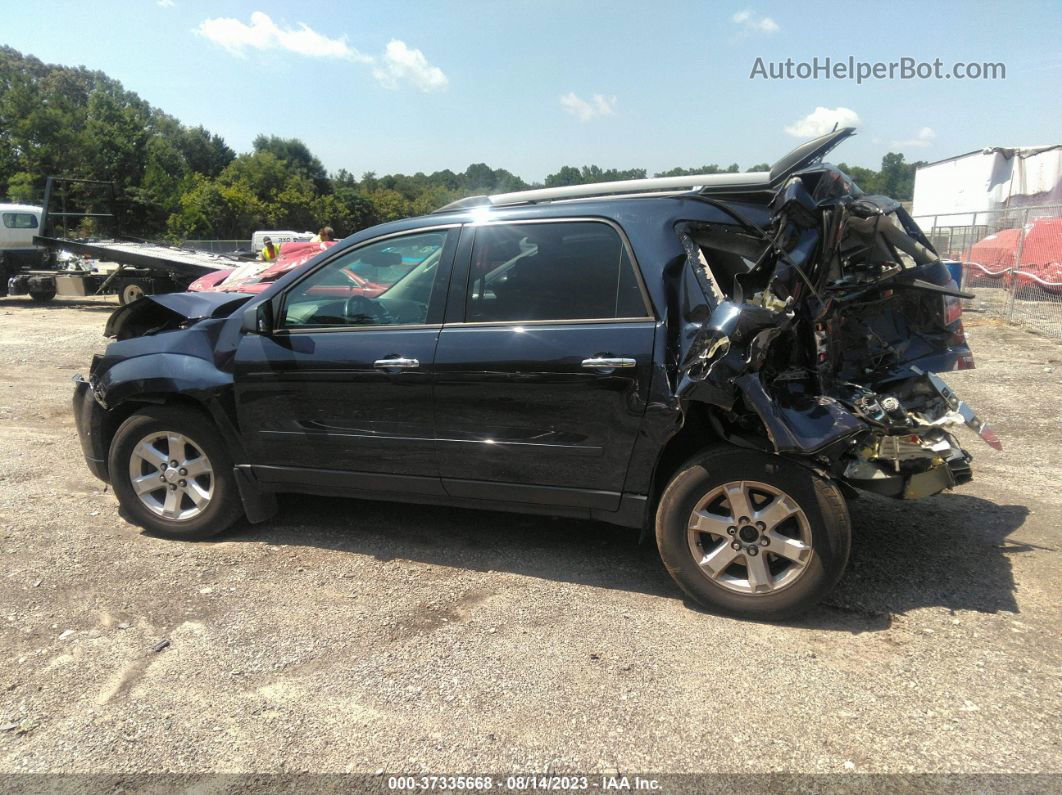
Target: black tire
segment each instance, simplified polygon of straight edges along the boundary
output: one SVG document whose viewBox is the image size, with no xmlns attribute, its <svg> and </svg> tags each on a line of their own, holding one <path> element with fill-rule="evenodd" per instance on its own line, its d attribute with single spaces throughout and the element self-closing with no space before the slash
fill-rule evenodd
<svg viewBox="0 0 1062 795">
<path fill-rule="evenodd" d="M 849 515 L 842 493 L 832 482 L 799 465 L 778 456 L 728 446 L 711 449 L 692 458 L 677 471 L 665 489 L 656 511 L 656 534 L 659 552 L 667 571 L 691 599 L 712 611 L 755 620 L 782 621 L 803 613 L 820 601 L 841 578 L 850 552 L 851 530 Z M 745 554 L 746 544 L 732 566 L 722 570 L 722 577 L 713 578 L 694 556 L 694 539 L 702 539 L 706 552 L 731 547 L 732 542 L 711 534 L 691 534 L 689 527 L 693 513 L 703 499 L 725 484 L 750 481 L 764 484 L 783 493 L 793 500 L 806 518 L 806 525 L 798 525 L 796 517 L 778 525 L 780 534 L 792 532 L 810 534 L 811 555 L 789 575 L 794 579 L 775 590 L 759 593 L 736 593 L 734 587 L 744 587 L 739 575 L 751 555 L 759 558 L 761 546 Z M 760 561 L 771 568 L 787 571 L 793 562 L 765 550 Z M 763 545 L 775 543 L 760 534 Z M 747 569 L 746 585 L 752 582 L 751 571 Z M 776 582 L 784 583 L 784 573 Z"/>
<path fill-rule="evenodd" d="M 45 303 L 51 301 L 56 296 L 56 291 L 54 287 L 47 289 L 33 289 L 28 292 L 32 300 L 37 303 Z"/>
<path fill-rule="evenodd" d="M 119 427 L 110 445 L 108 467 L 111 484 L 127 519 L 156 535 L 177 540 L 198 540 L 213 536 L 229 528 L 244 512 L 233 472 L 233 463 L 213 423 L 205 413 L 186 407 L 152 406 L 132 415 Z M 149 435 L 173 431 L 187 438 L 207 459 L 212 472 L 212 493 L 205 507 L 194 517 L 182 519 L 167 518 L 152 511 L 135 493 L 131 480 L 131 462 L 134 448 Z M 142 469 L 150 471 L 146 463 Z"/>
</svg>

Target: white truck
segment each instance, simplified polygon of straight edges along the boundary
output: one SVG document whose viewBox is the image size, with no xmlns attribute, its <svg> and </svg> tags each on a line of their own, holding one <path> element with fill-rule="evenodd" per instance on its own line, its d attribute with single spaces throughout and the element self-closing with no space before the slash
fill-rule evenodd
<svg viewBox="0 0 1062 795">
<path fill-rule="evenodd" d="M 258 255 L 264 247 L 264 241 L 267 237 L 279 248 L 283 243 L 296 242 L 310 242 L 315 235 L 313 232 L 297 232 L 290 230 L 282 230 L 276 231 L 264 230 L 254 231 L 252 238 L 252 250 L 255 255 Z"/>
<path fill-rule="evenodd" d="M 33 238 L 40 233 L 42 207 L 12 203 L 0 203 L 0 293 L 6 288 L 8 277 L 20 271 L 43 266 L 44 258 L 44 250 L 34 245 Z"/>
<path fill-rule="evenodd" d="M 57 295 L 70 296 L 116 294 L 123 305 L 149 294 L 183 291 L 193 281 L 211 272 L 234 268 L 240 260 L 206 252 L 192 251 L 124 236 L 120 234 L 113 183 L 103 181 L 49 177 L 46 185 L 44 207 L 0 204 L 0 262 L 0 295 L 28 295 L 36 302 L 47 302 Z M 70 236 L 67 230 L 67 218 L 79 224 L 87 220 L 110 227 L 110 236 L 106 238 Z M 87 190 L 102 188 L 103 197 L 95 196 L 88 202 L 72 188 Z M 113 265 L 83 267 L 86 261 Z"/>
</svg>

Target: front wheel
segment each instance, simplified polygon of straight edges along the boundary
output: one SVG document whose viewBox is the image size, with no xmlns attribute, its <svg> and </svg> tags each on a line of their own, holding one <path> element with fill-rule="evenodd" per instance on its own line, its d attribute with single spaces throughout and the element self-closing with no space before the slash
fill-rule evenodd
<svg viewBox="0 0 1062 795">
<path fill-rule="evenodd" d="M 53 286 L 52 288 L 36 289 L 30 289 L 29 294 L 32 300 L 37 303 L 45 303 L 51 301 L 56 296 L 56 290 Z"/>
<path fill-rule="evenodd" d="M 108 461 L 110 480 L 127 518 L 155 534 L 174 539 L 195 540 L 213 536 L 227 528 L 243 513 L 231 460 L 209 418 L 192 409 L 181 407 L 149 407 L 127 419 L 118 429 L 111 444 Z"/>
<path fill-rule="evenodd" d="M 811 608 L 836 584 L 844 570 L 850 549 L 851 531 L 845 500 L 834 484 L 797 464 L 774 455 L 729 447 L 714 449 L 694 457 L 675 474 L 662 495 L 656 515 L 656 534 L 660 555 L 671 576 L 692 599 L 706 608 L 740 617 L 764 620 L 786 620 Z"/>
</svg>

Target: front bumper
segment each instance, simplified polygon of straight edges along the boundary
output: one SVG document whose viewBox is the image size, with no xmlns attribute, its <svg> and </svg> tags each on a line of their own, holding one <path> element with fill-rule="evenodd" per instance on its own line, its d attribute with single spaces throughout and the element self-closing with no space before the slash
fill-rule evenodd
<svg viewBox="0 0 1062 795">
<path fill-rule="evenodd" d="M 81 375 L 74 376 L 75 388 L 73 398 L 73 411 L 83 453 L 88 467 L 94 476 L 105 482 L 109 482 L 107 467 L 106 435 L 104 429 L 106 414 L 95 398 L 89 383 Z"/>
</svg>

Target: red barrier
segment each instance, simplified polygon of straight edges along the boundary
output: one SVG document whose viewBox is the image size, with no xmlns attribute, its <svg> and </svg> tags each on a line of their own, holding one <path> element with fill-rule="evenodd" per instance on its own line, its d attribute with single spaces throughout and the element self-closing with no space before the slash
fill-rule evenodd
<svg viewBox="0 0 1062 795">
<path fill-rule="evenodd" d="M 968 285 L 981 278 L 1001 279 L 1005 285 L 1035 285 L 1053 294 L 1062 294 L 1062 217 L 1033 219 L 1023 227 L 1002 230 L 972 245 L 963 255 L 963 266 L 966 272 Z"/>
<path fill-rule="evenodd" d="M 1003 284 L 1007 286 L 1014 284 L 1034 284 L 1051 293 L 1062 295 L 1062 263 L 1052 262 L 1045 265 L 1031 265 L 1027 268 L 1014 270 L 1008 265 L 994 269 L 982 263 L 966 261 L 962 263 L 966 276 L 966 285 L 974 284 L 974 280 L 985 277 L 995 280 L 1002 280 Z"/>
</svg>

